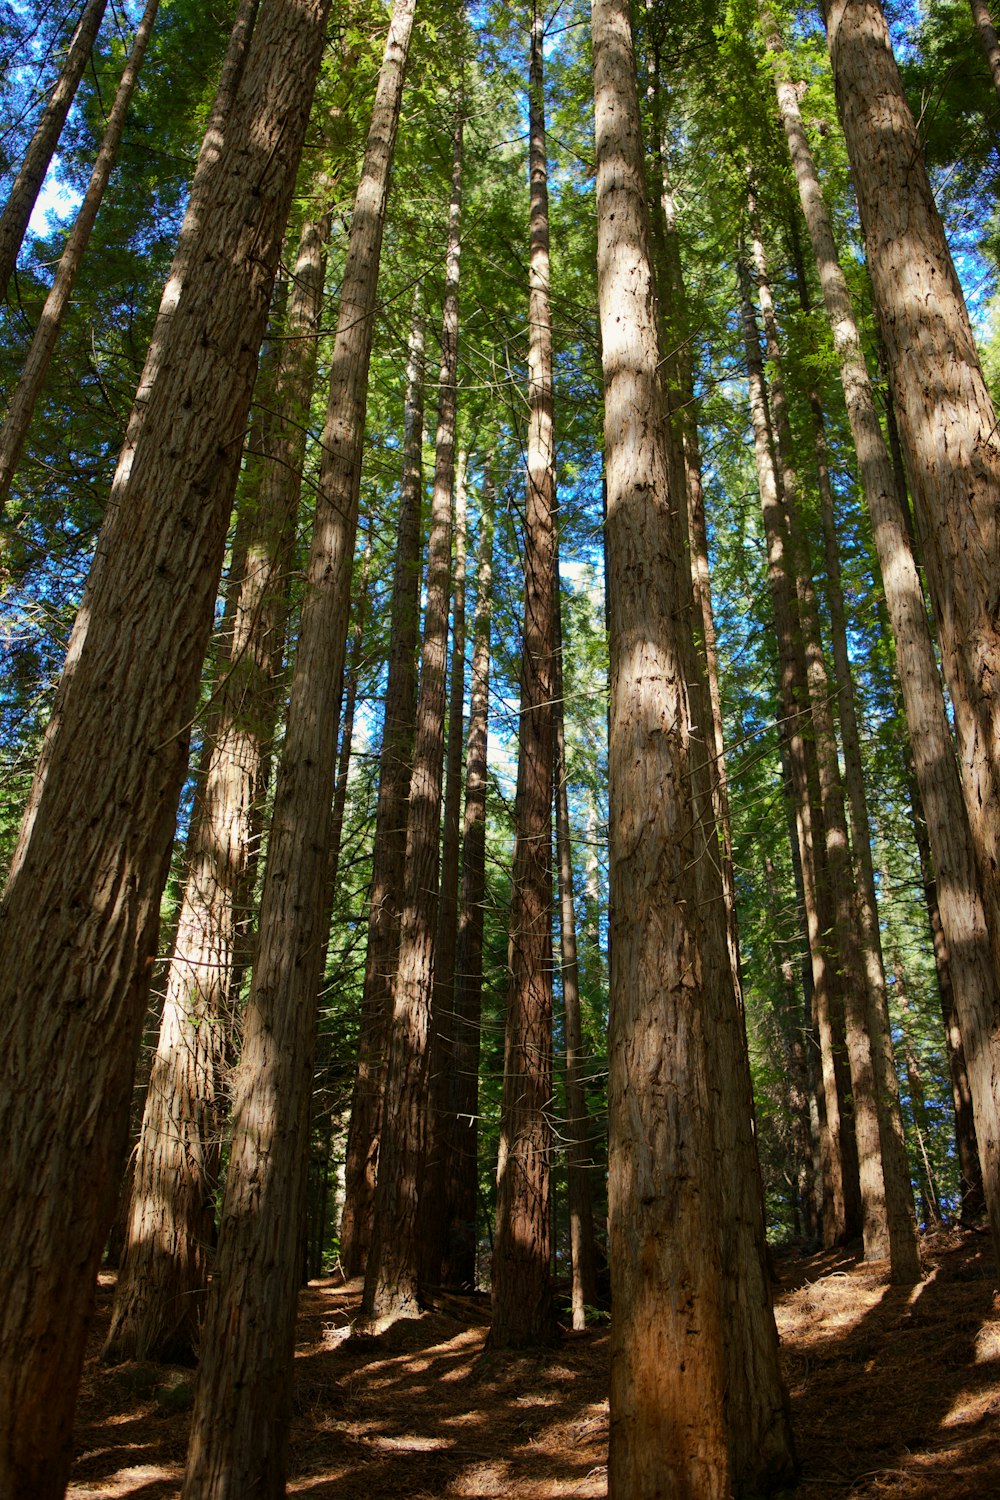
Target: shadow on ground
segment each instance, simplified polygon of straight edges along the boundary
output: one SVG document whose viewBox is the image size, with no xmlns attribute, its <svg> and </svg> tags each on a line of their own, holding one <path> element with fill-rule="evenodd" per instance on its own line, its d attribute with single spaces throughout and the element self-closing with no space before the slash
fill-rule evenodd
<svg viewBox="0 0 1000 1500">
<path fill-rule="evenodd" d="M 603 1329 L 567 1336 L 559 1347 L 533 1356 L 484 1352 L 488 1310 L 485 1299 L 441 1298 L 436 1310 L 373 1339 L 347 1337 L 361 1287 L 332 1280 L 312 1284 L 303 1294 L 299 1320 L 289 1494 L 315 1500 L 599 1500 L 606 1496 L 607 1336 Z M 777 1310 L 803 1473 L 796 1500 L 845 1495 L 864 1500 L 975 1500 L 1000 1493 L 997 1416 L 1000 1411 L 1000 1315 L 995 1298 L 996 1276 L 987 1236 L 951 1231 L 925 1241 L 926 1281 L 910 1292 L 886 1287 L 883 1267 L 865 1266 L 846 1254 L 810 1258 L 779 1252 Z M 69 1492 L 74 1500 L 174 1500 L 179 1491 L 191 1397 L 191 1372 L 140 1365 L 105 1368 L 96 1359 L 111 1307 L 112 1279 L 105 1276 L 77 1425 L 77 1459 Z"/>
</svg>

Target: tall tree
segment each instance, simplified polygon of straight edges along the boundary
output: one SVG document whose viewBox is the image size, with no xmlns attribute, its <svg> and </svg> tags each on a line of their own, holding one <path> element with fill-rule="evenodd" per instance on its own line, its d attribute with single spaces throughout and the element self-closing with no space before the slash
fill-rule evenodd
<svg viewBox="0 0 1000 1500">
<path fill-rule="evenodd" d="M 918 574 L 907 533 L 904 505 L 879 422 L 849 291 L 838 257 L 829 214 L 821 191 L 795 95 L 782 59 L 780 35 L 772 22 L 765 30 L 776 63 L 782 116 L 833 334 L 866 500 L 871 516 L 896 652 L 917 777 L 936 871 L 943 934 L 949 951 L 960 1024 L 967 1041 L 970 1077 L 984 1181 L 994 1238 L 1000 1245 L 1000 1118 L 994 1083 L 997 1067 L 994 1055 L 998 1008 L 996 969 L 989 950 L 992 905 L 981 901 L 969 820 L 964 814 L 959 776 Z"/>
<path fill-rule="evenodd" d="M 449 1133 L 448 1109 L 454 1091 L 455 1047 L 455 1002 L 460 866 L 460 821 L 464 738 L 466 537 L 467 497 L 466 493 L 467 451 L 459 451 L 455 482 L 454 509 L 454 560 L 452 594 L 452 648 L 448 702 L 448 725 L 438 925 L 435 944 L 433 1016 L 429 1056 L 430 1068 L 426 1156 L 420 1206 L 423 1263 L 422 1280 L 432 1285 L 440 1282 L 449 1236 L 449 1223 L 445 1200 L 447 1168 L 446 1145 Z"/>
<path fill-rule="evenodd" d="M 448 1113 L 449 1132 L 445 1150 L 447 1170 L 445 1205 L 449 1231 L 442 1277 L 445 1284 L 471 1288 L 476 1285 L 478 1182 L 478 1105 L 484 929 L 488 723 L 492 597 L 493 518 L 493 457 L 487 463 L 482 499 L 476 574 L 478 581 L 471 674 L 470 709 L 467 742 L 459 922 L 457 941 L 454 1034 L 454 1055 Z"/>
<path fill-rule="evenodd" d="M 220 1070 L 226 1050 L 233 991 L 252 888 L 271 745 L 281 700 L 280 686 L 290 600 L 290 565 L 295 539 L 308 412 L 316 366 L 316 338 L 322 307 L 328 217 L 302 225 L 287 313 L 279 329 L 280 364 L 271 390 L 265 385 L 262 398 L 276 408 L 274 419 L 264 424 L 264 453 L 255 469 L 258 486 L 242 500 L 234 550 L 237 566 L 229 587 L 235 604 L 232 625 L 216 675 L 215 696 L 188 835 L 187 872 L 133 1176 L 125 1253 L 119 1274 L 105 1358 L 191 1359 L 208 1283 L 208 1250 L 214 1235 L 214 1197 L 222 1127 Z"/>
<path fill-rule="evenodd" d="M 1000 96 L 1000 43 L 986 0 L 970 0 L 973 21 L 989 67 L 994 86 Z"/>
<path fill-rule="evenodd" d="M 557 587 L 553 695 L 555 760 L 554 773 L 559 900 L 560 966 L 563 1001 L 567 1158 L 567 1186 L 570 1227 L 571 1274 L 571 1313 L 574 1330 L 586 1327 L 587 1309 L 596 1307 L 597 1291 L 593 1209 L 589 1165 L 592 1154 L 588 1140 L 590 1126 L 586 1100 L 576 915 L 573 887 L 573 870 L 566 745 L 561 599 Z"/>
<path fill-rule="evenodd" d="M 277 780 L 252 982 L 245 1012 L 243 1047 L 234 1086 L 233 1135 L 220 1228 L 218 1259 L 206 1319 L 183 1493 L 184 1500 L 217 1500 L 235 1494 L 283 1495 L 296 1299 L 300 1275 L 317 994 L 328 940 L 331 797 L 337 750 L 337 707 L 343 674 L 359 501 L 367 387 L 384 221 L 415 1 L 397 0 L 386 39 L 351 226 L 333 354 L 314 522 L 283 753 Z"/>
<path fill-rule="evenodd" d="M 440 872 L 439 847 L 443 769 L 452 500 L 455 460 L 461 227 L 463 119 L 461 102 L 452 135 L 453 165 L 449 213 L 435 466 L 428 547 L 427 592 L 408 817 L 405 888 L 382 1120 L 371 1251 L 366 1265 L 363 1312 L 373 1328 L 418 1314 L 420 1268 L 419 1201 L 426 1143 L 428 1040 L 433 995 L 434 957 Z"/>
<path fill-rule="evenodd" d="M 787 1478 L 793 1465 L 786 1423 L 778 1456 L 767 1434 L 766 1475 L 736 1472 L 741 1439 L 727 1430 L 726 1387 L 735 1370 L 726 1350 L 727 1301 L 719 1250 L 724 1208 L 716 1169 L 711 1096 L 722 1062 L 711 1057 L 708 1036 L 734 998 L 722 924 L 709 936 L 705 882 L 691 901 L 690 871 L 704 855 L 699 808 L 710 804 L 707 777 L 692 754 L 687 685 L 697 673 L 690 623 L 690 577 L 679 516 L 670 503 L 664 405 L 658 377 L 659 356 L 634 57 L 628 8 L 618 0 L 594 0 L 593 21 L 598 227 L 598 285 L 604 372 L 611 664 L 610 807 L 611 867 L 610 1171 L 609 1200 L 613 1303 L 609 1495 L 636 1500 L 665 1494 L 720 1498 Z M 726 1105 L 747 1110 L 749 1101 L 735 1096 Z M 745 1391 L 739 1391 L 735 1409 L 743 1415 Z"/>
<path fill-rule="evenodd" d="M 61 68 L 29 145 L 0 218 L 0 301 L 5 299 L 28 223 L 92 49 L 96 41 L 108 0 L 87 0 L 79 22 L 73 34 Z"/>
<path fill-rule="evenodd" d="M 912 491 L 946 681 L 954 707 L 963 790 L 979 868 L 994 957 L 1000 972 L 1000 643 L 996 591 L 1000 568 L 1000 441 L 996 414 L 984 379 L 972 329 L 890 43 L 886 21 L 878 0 L 826 0 L 824 8 L 838 107 L 850 157 L 878 317 Z M 990 1156 L 1000 1149 L 1000 1140 L 984 1120 L 979 1147 Z"/>
<path fill-rule="evenodd" d="M 403 460 L 390 621 L 390 647 L 384 708 L 361 1024 L 345 1164 L 345 1197 L 340 1240 L 340 1259 L 346 1276 L 362 1274 L 370 1242 L 387 1046 L 405 876 L 406 826 L 416 705 L 421 541 L 424 362 L 424 327 L 419 285 L 415 292 L 408 356 L 404 417 Z"/>
<path fill-rule="evenodd" d="M 120 522 L 108 528 L 105 558 L 89 600 L 87 630 L 72 668 L 20 866 L 6 887 L 0 943 L 4 1085 L 0 1099 L 2 1174 L 11 1196 L 0 1234 L 3 1261 L 11 1271 L 0 1326 L 0 1488 L 14 1500 L 62 1495 L 67 1470 L 69 1433 L 99 1259 L 114 1211 L 131 1087 L 188 740 L 209 633 L 257 359 L 323 45 L 327 0 L 268 6 L 250 44 L 241 88 L 220 152 L 209 163 L 191 265 L 162 341 L 164 354 L 128 464 Z"/>
<path fill-rule="evenodd" d="M 527 486 L 523 551 L 524 595 L 514 852 L 500 1139 L 497 1175 L 497 1213 L 492 1270 L 491 1343 L 496 1347 L 515 1347 L 547 1341 L 553 1330 L 550 1270 L 551 1205 L 550 1201 L 552 1056 L 552 899 L 551 834 L 553 797 L 555 620 L 558 580 L 555 522 L 556 488 L 550 287 L 548 178 L 543 64 L 544 16 L 541 0 L 533 0 L 530 38 L 529 105 L 530 225 Z"/>
</svg>

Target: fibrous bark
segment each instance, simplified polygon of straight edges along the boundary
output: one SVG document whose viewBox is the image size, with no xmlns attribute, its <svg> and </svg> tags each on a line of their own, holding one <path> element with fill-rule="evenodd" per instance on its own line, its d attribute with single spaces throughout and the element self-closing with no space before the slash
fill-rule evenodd
<svg viewBox="0 0 1000 1500">
<path fill-rule="evenodd" d="M 331 798 L 337 745 L 337 706 L 343 673 L 358 513 L 366 395 L 384 217 L 414 11 L 413 0 L 397 0 L 387 36 L 350 231 L 333 355 L 312 541 L 306 578 L 284 748 L 276 786 L 253 978 L 245 1010 L 244 1044 L 234 1088 L 233 1138 L 221 1218 L 218 1263 L 210 1294 L 183 1490 L 184 1500 L 221 1500 L 228 1495 L 283 1496 L 296 1300 L 300 1274 L 317 996 L 328 937 Z"/>
<path fill-rule="evenodd" d="M 464 737 L 466 533 L 466 488 L 467 452 L 459 452 L 455 483 L 454 510 L 454 565 L 452 591 L 452 649 L 449 692 L 440 892 L 435 947 L 433 1015 L 429 1054 L 430 1067 L 426 1157 L 420 1207 L 424 1283 L 439 1284 L 449 1238 L 449 1220 L 445 1201 L 446 1143 L 451 1130 L 448 1113 L 454 1089 L 455 1051 L 455 1002 L 460 862 L 460 820 Z"/>
<path fill-rule="evenodd" d="M 711 1099 L 723 1066 L 720 1051 L 712 1058 L 707 1035 L 735 1003 L 720 914 L 715 936 L 706 933 L 705 876 L 698 877 L 693 900 L 691 871 L 706 854 L 701 809 L 711 804 L 707 776 L 692 750 L 688 688 L 697 671 L 691 625 L 691 586 L 680 518 L 669 502 L 666 412 L 657 372 L 659 356 L 635 69 L 628 7 L 619 0 L 594 0 L 593 23 L 598 219 L 598 280 L 604 374 L 611 666 L 610 806 L 611 888 L 610 1152 L 609 1201 L 613 1304 L 609 1494 L 616 1500 L 642 1500 L 667 1493 L 690 1500 L 722 1500 L 761 1479 L 733 1472 L 742 1441 L 727 1430 L 726 1387 L 736 1369 L 727 1352 L 727 1300 L 719 1248 L 724 1230 Z M 736 1395 L 736 1410 L 744 1413 L 743 1390 Z"/>
<path fill-rule="evenodd" d="M 322 307 L 327 220 L 302 226 L 274 387 L 263 392 L 277 412 L 268 423 L 256 488 L 242 502 L 233 553 L 239 564 L 230 584 L 234 613 L 219 668 L 188 839 L 187 872 L 136 1159 L 125 1253 L 118 1279 L 112 1325 L 104 1352 L 107 1359 L 192 1359 L 208 1281 L 208 1251 L 214 1237 L 214 1202 L 222 1126 L 221 1070 L 230 1034 L 234 984 L 241 961 L 274 730 L 278 712 L 307 416 L 316 366 L 316 337 Z"/>
<path fill-rule="evenodd" d="M 386 687 L 361 1024 L 345 1164 L 345 1197 L 339 1257 L 346 1276 L 362 1274 L 370 1244 L 385 1068 L 405 875 L 406 825 L 415 720 L 421 540 L 424 358 L 424 330 L 418 290 L 415 296 L 408 357 L 404 418 L 403 461 L 390 622 L 390 649 Z"/>
<path fill-rule="evenodd" d="M 917 775 L 937 877 L 942 927 L 949 951 L 960 1023 L 966 1044 L 983 1176 L 994 1239 L 1000 1248 L 1000 1142 L 998 1025 L 1000 1018 L 995 956 L 996 871 L 980 858 L 983 899 L 974 856 L 983 852 L 971 817 L 963 817 L 962 790 L 968 810 L 971 705 L 964 695 L 960 736 L 966 747 L 960 781 L 919 580 L 907 534 L 902 497 L 882 437 L 850 298 L 803 128 L 785 87 L 781 105 L 831 325 L 883 577 Z M 976 503 L 987 467 L 988 447 L 978 447 L 964 486 L 953 466 L 951 443 L 935 445 L 935 423 L 958 420 L 958 398 L 935 400 L 935 415 L 923 410 L 921 391 L 912 389 L 925 344 L 945 336 L 946 307 L 936 301 L 943 288 L 952 321 L 962 326 L 960 297 L 878 7 L 859 0 L 850 19 L 839 4 L 830 14 L 831 44 L 847 73 L 838 86 L 852 151 L 868 167 L 858 177 L 871 264 L 877 260 L 883 336 L 893 335 L 893 383 L 897 398 L 907 389 L 911 471 L 930 465 L 919 480 L 926 521 L 942 506 L 933 545 L 935 590 L 944 583 L 950 611 L 976 576 Z M 932 283 L 930 322 L 918 326 L 893 281 L 899 248 L 890 241 L 893 217 L 912 192 L 916 218 L 907 228 L 915 253 L 900 273 L 915 296 Z M 887 119 L 903 131 L 910 143 L 905 169 L 888 134 L 877 151 L 884 170 L 893 173 L 881 196 L 902 195 L 895 208 L 878 202 L 871 176 L 872 127 Z M 962 366 L 978 368 L 970 336 L 963 334 L 955 349 L 923 372 L 929 383 L 959 380 Z M 968 523 L 968 553 L 954 590 L 948 581 L 947 534 L 957 507 Z M 941 639 L 947 675 L 953 694 L 966 691 L 961 643 L 950 625 Z M 868 104 L 850 86 L 857 70 L 876 91 Z M 846 22 L 847 52 L 837 51 L 835 39 Z M 983 707 L 989 680 L 984 678 L 973 702 Z M 970 373 L 968 392 L 978 388 Z"/>
<path fill-rule="evenodd" d="M 68 1436 L 100 1254 L 114 1213 L 135 1063 L 191 724 L 210 630 L 257 360 L 323 43 L 327 0 L 281 0 L 268 8 L 249 48 L 241 90 L 202 198 L 203 214 L 189 238 L 192 264 L 160 341 L 163 358 L 118 491 L 120 514 L 104 533 L 105 555 L 87 602 L 87 626 L 64 683 L 58 728 L 47 746 L 45 777 L 32 808 L 19 866 L 7 885 L 0 939 L 4 1084 L 0 1109 L 0 1171 L 12 1205 L 0 1229 L 7 1279 L 0 1331 L 0 1491 L 14 1500 L 62 1495 L 68 1460 Z"/>
<path fill-rule="evenodd" d="M 532 8 L 529 85 L 530 228 L 527 483 L 523 553 L 524 593 L 515 829 L 503 1083 L 497 1180 L 497 1212 L 492 1271 L 491 1344 L 503 1348 L 543 1343 L 553 1336 L 553 1312 L 550 1278 L 551 1237 L 552 951 L 552 847 L 554 632 L 558 580 L 554 514 L 556 501 L 548 203 L 543 64 L 544 15 L 538 0 Z"/>
<path fill-rule="evenodd" d="M 470 711 L 467 744 L 460 903 L 456 959 L 454 1051 L 445 1158 L 448 1171 L 444 1200 L 450 1233 L 442 1273 L 444 1284 L 470 1288 L 476 1285 L 478 1181 L 478 1091 L 480 1051 L 485 885 L 485 854 L 493 523 L 493 480 L 491 463 L 485 475 L 476 572 L 478 583 L 470 693 Z"/>
<path fill-rule="evenodd" d="M 419 1201 L 426 1143 L 428 1036 L 431 1019 L 439 878 L 439 843 L 443 771 L 452 498 L 455 457 L 463 120 L 460 112 L 453 131 L 453 167 L 449 219 L 435 467 L 430 523 L 425 617 L 407 831 L 406 875 L 380 1142 L 371 1249 L 366 1268 L 362 1311 L 373 1329 L 419 1313 L 420 1246 Z"/>
</svg>

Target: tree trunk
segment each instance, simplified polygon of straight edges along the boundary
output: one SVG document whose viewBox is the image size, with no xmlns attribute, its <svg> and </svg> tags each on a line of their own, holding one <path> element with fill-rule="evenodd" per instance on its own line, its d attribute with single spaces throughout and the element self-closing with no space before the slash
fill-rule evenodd
<svg viewBox="0 0 1000 1500">
<path fill-rule="evenodd" d="M 590 1128 L 584 1081 L 585 1071 L 581 1020 L 579 976 L 566 751 L 561 601 L 557 589 L 555 629 L 554 696 L 556 835 L 560 905 L 560 932 L 566 1078 L 565 1082 L 568 1196 L 572 1276 L 571 1309 L 574 1330 L 585 1329 L 587 1308 L 597 1307 L 596 1259 L 590 1171 L 593 1155 L 588 1137 Z"/>
<path fill-rule="evenodd" d="M 58 143 L 67 116 L 98 34 L 108 0 L 88 0 L 69 45 L 62 68 L 51 92 L 17 175 L 0 219 L 0 301 L 6 300 L 10 279 L 14 273 L 20 248 L 40 190 Z"/>
<path fill-rule="evenodd" d="M 1000 1255 L 1000 1107 L 993 1084 L 1000 1067 L 996 1041 L 1000 1012 L 994 952 L 988 949 L 993 902 L 981 904 L 970 820 L 963 816 L 962 791 L 918 575 L 907 537 L 902 500 L 880 430 L 846 281 L 839 264 L 829 218 L 797 111 L 793 111 L 790 86 L 782 85 L 782 110 L 841 367 L 842 381 L 872 523 L 893 634 L 916 771 L 937 875 L 941 920 L 950 955 L 959 1019 L 966 1045 L 985 1190 L 995 1245 Z M 893 104 L 889 86 L 896 75 L 884 28 L 880 72 L 883 104 L 901 122 L 909 118 L 900 93 Z M 909 313 L 897 304 L 882 263 L 879 283 L 889 300 L 881 324 L 894 324 L 898 362 Z M 870 239 L 869 256 L 892 260 L 892 246 L 878 247 L 886 230 L 879 226 Z M 913 336 L 912 357 L 917 358 L 917 345 L 941 327 L 935 300 L 935 320 Z M 851 106 L 855 152 L 866 140 L 858 113 L 860 104 Z M 920 189 L 925 226 L 936 220 L 929 187 Z M 852 68 L 865 50 L 856 36 L 845 54 Z M 863 213 L 880 225 L 870 189 L 865 189 Z M 883 20 L 874 6 L 858 1 L 872 27 Z M 913 168 L 924 182 L 916 139 L 911 130 Z M 922 275 L 927 263 L 918 256 L 902 275 Z M 912 448 L 911 469 L 921 468 L 929 456 Z M 996 888 L 996 875 L 980 864 L 984 882 Z M 950 661 L 949 682 L 955 673 L 957 644 L 953 640 Z M 941 238 L 937 263 L 951 267 Z M 939 477 L 943 485 L 948 456 L 942 447 Z M 891 191 L 907 194 L 904 178 L 897 178 Z M 942 356 L 938 369 L 952 371 L 951 358 Z M 898 389 L 904 368 L 898 363 L 894 382 Z M 911 421 L 919 403 L 910 391 Z M 927 505 L 927 474 L 921 480 Z"/>
<path fill-rule="evenodd" d="M 183 1493 L 184 1500 L 214 1500 L 253 1493 L 267 1500 L 283 1495 L 296 1302 L 300 1271 L 317 993 L 326 951 L 331 800 L 337 741 L 337 700 L 343 673 L 359 500 L 365 404 L 384 216 L 413 15 L 413 0 L 397 0 L 380 70 L 344 268 L 314 522 L 283 755 L 277 782 L 251 992 L 247 1002 L 243 1050 L 234 1085 L 233 1138 L 223 1206 L 217 1269 L 210 1292 Z"/>
<path fill-rule="evenodd" d="M 688 686 L 697 672 L 690 622 L 691 586 L 678 515 L 670 507 L 665 403 L 660 389 L 649 222 L 629 11 L 623 0 L 595 0 L 592 10 L 596 133 L 599 301 L 604 372 L 611 711 L 609 766 L 611 869 L 610 1163 L 609 1206 L 613 1300 L 609 1493 L 613 1500 L 651 1500 L 667 1493 L 688 1500 L 727 1500 L 733 1490 L 726 1413 L 726 1299 L 719 1248 L 723 1208 L 716 1170 L 711 1068 L 706 1034 L 721 1014 L 717 991 L 732 990 L 723 944 L 703 952 L 706 934 L 700 902 L 691 900 L 691 868 L 703 855 L 698 802 L 691 798 L 692 776 L 708 785 L 691 750 Z"/>
<path fill-rule="evenodd" d="M 841 1000 L 835 986 L 835 967 L 826 943 L 832 923 L 825 877 L 825 842 L 815 783 L 815 749 L 812 742 L 808 697 L 799 642 L 798 606 L 789 570 L 786 539 L 781 518 L 758 331 L 750 297 L 748 270 L 740 263 L 740 286 L 757 472 L 768 553 L 768 574 L 778 645 L 781 708 L 784 722 L 781 736 L 786 747 L 795 808 L 795 818 L 812 973 L 813 1012 L 822 1065 L 823 1107 L 821 1114 L 824 1197 L 829 1209 L 824 1226 L 824 1240 L 828 1246 L 847 1238 L 851 1229 L 850 1192 L 847 1183 L 845 1135 L 849 1126 L 841 1118 L 842 1085 L 838 1076 L 838 1049 L 835 1038 L 836 1009 Z"/>
<path fill-rule="evenodd" d="M 340 706 L 336 714 L 341 723 L 340 745 L 331 812 L 330 843 L 328 867 L 328 906 L 332 910 L 336 895 L 341 853 L 359 683 L 363 659 L 364 637 L 368 614 L 371 559 L 371 529 L 365 539 L 359 581 L 356 589 L 355 618 L 351 634 L 349 655 L 345 665 Z"/>
<path fill-rule="evenodd" d="M 434 481 L 431 510 L 425 616 L 407 835 L 405 889 L 383 1111 L 371 1249 L 366 1268 L 362 1312 L 373 1330 L 418 1313 L 420 1263 L 419 1204 L 426 1143 L 428 1037 L 431 1020 L 439 879 L 439 847 L 443 770 L 452 498 L 455 458 L 463 119 L 460 113 L 453 129 L 453 165 L 448 237 Z"/>
<path fill-rule="evenodd" d="M 554 1331 L 550 1265 L 551 1244 L 552 948 L 552 848 L 554 631 L 558 579 L 555 528 L 556 483 L 553 402 L 548 200 L 543 61 L 544 17 L 540 0 L 533 0 L 529 76 L 530 223 L 527 484 L 524 542 L 524 599 L 515 830 L 503 1087 L 497 1179 L 497 1210 L 492 1275 L 491 1345 L 501 1348 L 521 1347 L 550 1341 Z"/>
<path fill-rule="evenodd" d="M 427 1149 L 420 1206 L 423 1264 L 421 1279 L 425 1284 L 439 1285 L 449 1238 L 449 1221 L 445 1199 L 446 1143 L 451 1130 L 447 1114 L 454 1089 L 455 990 L 458 922 L 461 790 L 464 741 L 466 536 L 466 483 L 467 453 L 459 452 L 455 486 L 454 523 L 454 574 L 452 590 L 452 647 L 440 890 L 434 966 L 433 1021 L 429 1049 L 429 1105 L 427 1127 Z"/>
<path fill-rule="evenodd" d="M 982 892 L 996 968 L 1000 973 L 1000 641 L 998 633 L 1000 454 L 996 415 L 982 373 L 973 333 L 890 45 L 885 19 L 877 0 L 825 0 L 825 14 L 838 103 L 854 177 L 880 329 L 885 348 L 935 617 L 945 676 L 954 707 L 964 799 L 982 881 Z M 1000 1119 L 978 1121 L 980 1147 L 988 1157 L 1000 1156 Z M 996 1029 L 996 1016 L 980 1033 L 984 1040 Z M 997 1248 L 1000 1253 L 1000 1220 L 994 1220 Z"/>
<path fill-rule="evenodd" d="M 67 1474 L 69 1433 L 99 1257 L 114 1213 L 133 1074 L 192 719 L 209 634 L 257 359 L 323 43 L 327 0 L 269 7 L 249 50 L 243 82 L 192 244 L 193 267 L 162 343 L 165 353 L 120 492 L 123 519 L 106 533 L 107 554 L 90 598 L 86 635 L 61 700 L 61 713 L 20 866 L 5 891 L 2 940 L 3 1096 L 0 1159 L 12 1206 L 0 1232 L 3 1263 L 10 1268 L 0 1331 L 0 1491 L 13 1500 L 61 1495 Z"/>
<path fill-rule="evenodd" d="M 1000 42 L 988 8 L 984 0 L 970 0 L 973 20 L 988 64 L 995 89 L 1000 95 Z"/>
<path fill-rule="evenodd" d="M 300 493 L 306 418 L 315 375 L 316 337 L 322 306 L 328 220 L 303 225 L 277 375 L 265 397 L 279 412 L 269 425 L 257 491 L 243 502 L 233 554 L 242 563 L 233 581 L 234 620 L 217 676 L 214 711 L 207 731 L 201 785 L 196 796 L 188 842 L 188 868 L 136 1160 L 126 1250 L 117 1285 L 113 1321 L 104 1353 L 109 1360 L 191 1360 L 208 1282 L 208 1250 L 214 1235 L 214 1195 L 222 1130 L 221 1070 L 230 1029 L 235 980 L 253 883 L 272 738 L 280 706 L 280 689 L 289 605 L 289 579 Z"/>
<path fill-rule="evenodd" d="M 856 898 L 869 1000 L 869 1019 L 883 1168 L 892 1283 L 913 1286 L 922 1275 L 890 1022 L 871 849 L 871 839 L 852 676 L 832 491 L 828 472 L 823 414 L 817 393 L 811 395 L 814 418 L 818 476 L 826 564 L 827 602 L 830 617 L 847 793 L 853 843 Z"/>
<path fill-rule="evenodd" d="M 75 281 L 92 230 L 115 163 L 131 101 L 158 10 L 159 0 L 148 0 L 107 120 L 103 140 L 82 202 L 60 258 L 52 287 L 47 297 L 18 383 L 9 404 L 0 437 L 0 514 L 11 485 Z M 2 256 L 3 224 L 0 220 L 0 252 Z"/>
<path fill-rule="evenodd" d="M 385 702 L 361 1025 L 345 1165 L 345 1200 L 340 1239 L 340 1259 L 346 1277 L 363 1273 L 370 1243 L 387 1047 L 405 877 L 406 829 L 416 705 L 421 540 L 424 361 L 424 331 L 418 288 L 415 297 L 408 358 L 404 424 L 403 463 L 390 624 L 390 647 Z"/>
<path fill-rule="evenodd" d="M 121 517 L 128 514 L 126 499 L 134 457 L 159 372 L 165 368 L 174 331 L 174 320 L 184 287 L 202 247 L 206 216 L 211 210 L 216 189 L 217 170 L 223 152 L 225 129 L 242 79 L 260 0 L 241 0 L 224 58 L 214 102 L 192 181 L 190 195 L 128 423 L 99 537 L 70 637 L 66 659 L 46 730 L 7 878 L 10 885 L 23 862 L 48 776 L 48 769 L 63 717 L 65 698 L 84 647 L 95 594 L 108 556 L 112 553 L 115 530 Z"/>
<path fill-rule="evenodd" d="M 485 885 L 485 851 L 493 524 L 493 480 L 491 462 L 485 476 L 477 566 L 478 583 L 466 758 L 466 783 L 459 921 L 456 963 L 454 1061 L 448 1117 L 446 1201 L 449 1239 L 442 1275 L 443 1284 L 468 1288 L 476 1286 L 478 1179 L 478 1105 Z"/>
</svg>

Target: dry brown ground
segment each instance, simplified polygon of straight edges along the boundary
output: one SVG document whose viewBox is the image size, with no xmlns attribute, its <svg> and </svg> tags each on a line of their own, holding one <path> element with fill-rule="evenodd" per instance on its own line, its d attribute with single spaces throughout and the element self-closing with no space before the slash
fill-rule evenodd
<svg viewBox="0 0 1000 1500">
<path fill-rule="evenodd" d="M 346 1337 L 360 1288 L 330 1280 L 310 1285 L 300 1308 L 289 1494 L 317 1500 L 474 1500 L 590 1500 L 606 1496 L 606 1331 L 567 1336 L 560 1347 L 537 1357 L 485 1354 L 486 1299 L 442 1299 L 439 1309 L 372 1340 Z M 936 1235 L 924 1244 L 928 1278 L 912 1292 L 890 1290 L 876 1271 L 845 1255 L 804 1258 L 790 1251 L 779 1255 L 777 1309 L 803 1473 L 795 1500 L 987 1500 L 1000 1495 L 1000 1311 L 996 1271 L 986 1236 L 954 1231 Z M 102 1277 L 98 1317 L 78 1415 L 77 1456 L 69 1492 L 73 1499 L 173 1500 L 178 1491 L 192 1391 L 190 1371 L 147 1366 L 103 1367 L 96 1358 L 110 1310 L 113 1278 Z"/>
</svg>

